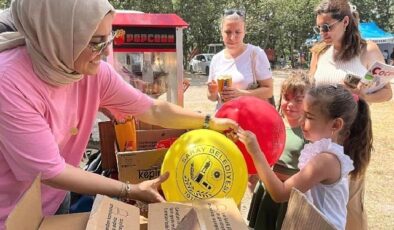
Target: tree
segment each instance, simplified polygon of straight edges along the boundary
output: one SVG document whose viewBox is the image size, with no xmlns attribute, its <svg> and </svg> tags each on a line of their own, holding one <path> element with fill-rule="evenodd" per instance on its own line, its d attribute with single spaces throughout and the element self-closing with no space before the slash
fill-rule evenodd
<svg viewBox="0 0 394 230">
<path fill-rule="evenodd" d="M 383 29 L 392 33 L 394 32 L 394 0 L 355 0 L 351 2 L 357 7 L 357 11 L 359 12 L 361 21 L 363 22 L 370 21 L 374 21 Z"/>
<path fill-rule="evenodd" d="M 5 9 L 9 7 L 11 2 L 11 0 L 0 0 L 0 7 L 1 9 Z"/>
<path fill-rule="evenodd" d="M 206 51 L 207 43 L 221 43 L 220 26 L 220 20 L 223 15 L 224 9 L 234 8 L 246 10 L 247 33 L 245 41 L 264 48 L 271 48 L 275 49 L 277 55 L 284 55 L 292 57 L 294 50 L 307 52 L 304 44 L 305 40 L 313 35 L 312 27 L 315 23 L 315 17 L 313 10 L 320 0 L 252 0 L 245 1 L 243 0 L 110 0 L 111 4 L 117 9 L 134 10 L 150 13 L 175 13 L 181 17 L 189 24 L 188 28 L 184 30 L 184 63 L 187 63 L 189 54 L 194 50 L 201 52 Z M 394 29 L 394 0 L 352 0 L 360 13 L 361 21 L 374 21 L 381 27 L 387 31 L 393 33 Z M 11 0 L 0 0 L 0 7 L 5 8 L 9 6 Z"/>
</svg>

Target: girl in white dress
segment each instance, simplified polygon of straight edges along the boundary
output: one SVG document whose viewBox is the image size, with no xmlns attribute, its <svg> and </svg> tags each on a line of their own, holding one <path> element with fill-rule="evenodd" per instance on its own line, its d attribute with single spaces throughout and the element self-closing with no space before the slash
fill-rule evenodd
<svg viewBox="0 0 394 230">
<path fill-rule="evenodd" d="M 283 202 L 288 200 L 293 187 L 305 193 L 317 208 L 325 215 L 332 225 L 339 229 L 345 229 L 347 212 L 346 205 L 348 201 L 349 191 L 348 175 L 355 177 L 363 174 L 369 161 L 372 147 L 372 130 L 368 104 L 361 98 L 353 94 L 342 85 L 323 85 L 310 89 L 304 100 L 304 116 L 301 121 L 301 126 L 305 139 L 310 141 L 301 152 L 299 160 L 299 172 L 283 182 L 276 176 L 269 166 L 253 133 L 240 128 L 238 132 L 239 139 L 243 142 L 253 159 L 260 178 L 263 182 L 274 201 Z"/>
</svg>

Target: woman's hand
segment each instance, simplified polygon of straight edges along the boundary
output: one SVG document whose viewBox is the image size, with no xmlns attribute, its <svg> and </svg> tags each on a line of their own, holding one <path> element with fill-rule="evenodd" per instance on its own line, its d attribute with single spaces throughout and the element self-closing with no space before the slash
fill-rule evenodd
<svg viewBox="0 0 394 230">
<path fill-rule="evenodd" d="M 248 152 L 252 157 L 256 155 L 261 154 L 261 150 L 256 137 L 255 134 L 250 131 L 243 130 L 240 126 L 237 133 L 239 139 L 245 146 Z"/>
<path fill-rule="evenodd" d="M 210 129 L 215 130 L 221 132 L 229 132 L 229 131 L 233 132 L 237 132 L 239 127 L 238 123 L 231 119 L 227 118 L 220 118 L 212 117 L 209 125 Z"/>
<path fill-rule="evenodd" d="M 224 87 L 223 92 L 222 91 L 221 96 L 224 102 L 229 101 L 231 100 L 239 97 L 242 96 L 241 91 L 238 89 L 231 87 Z"/>
<path fill-rule="evenodd" d="M 142 182 L 138 184 L 132 185 L 131 191 L 132 190 L 130 199 L 138 200 L 141 201 L 149 203 L 160 202 L 165 202 L 165 200 L 158 191 L 158 189 L 163 182 L 167 180 L 169 176 L 169 172 L 166 172 L 166 173 L 155 179 Z"/>
<path fill-rule="evenodd" d="M 362 98 L 365 99 L 365 94 L 366 96 L 365 91 L 366 87 L 365 84 L 364 84 L 360 82 L 360 84 L 359 82 L 356 88 L 347 87 L 345 83 L 345 87 L 349 89 L 352 93 L 357 95 Z"/>
</svg>

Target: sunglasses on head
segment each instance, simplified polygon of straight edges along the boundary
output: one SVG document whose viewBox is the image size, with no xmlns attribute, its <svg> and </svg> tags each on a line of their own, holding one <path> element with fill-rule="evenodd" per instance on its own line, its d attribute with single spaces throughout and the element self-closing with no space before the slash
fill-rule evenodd
<svg viewBox="0 0 394 230">
<path fill-rule="evenodd" d="M 108 37 L 107 41 L 102 42 L 98 43 L 90 42 L 88 46 L 90 46 L 89 47 L 93 53 L 97 53 L 101 54 L 105 48 L 107 48 L 113 41 L 117 34 L 117 32 L 112 32 L 110 36 Z"/>
<path fill-rule="evenodd" d="M 236 14 L 242 17 L 245 17 L 245 12 L 241 10 L 235 9 L 227 9 L 225 10 L 224 11 L 224 15 L 227 16 L 231 15 Z"/>
<path fill-rule="evenodd" d="M 338 20 L 330 24 L 327 24 L 327 23 L 320 26 L 314 26 L 313 29 L 316 34 L 319 34 L 321 32 L 327 32 L 331 31 L 332 27 L 339 22 L 343 20 Z"/>
</svg>

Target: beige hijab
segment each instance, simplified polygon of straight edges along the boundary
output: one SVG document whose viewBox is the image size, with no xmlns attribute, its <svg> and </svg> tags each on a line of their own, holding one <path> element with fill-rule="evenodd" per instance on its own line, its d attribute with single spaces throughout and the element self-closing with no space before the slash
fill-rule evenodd
<svg viewBox="0 0 394 230">
<path fill-rule="evenodd" d="M 112 5 L 106 0 L 14 0 L 11 5 L 11 9 L 13 20 L 18 32 L 9 32 L 0 34 L 0 52 L 7 49 L 11 49 L 21 45 L 26 44 L 28 51 L 32 61 L 35 73 L 44 81 L 55 86 L 60 86 L 81 80 L 83 75 L 75 72 L 74 67 L 74 63 L 80 54 L 86 47 L 101 21 L 108 12 L 114 13 Z"/>
</svg>

